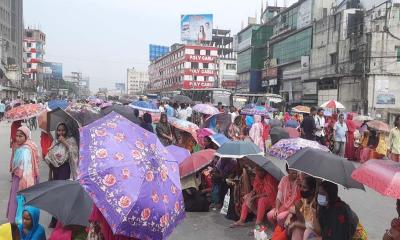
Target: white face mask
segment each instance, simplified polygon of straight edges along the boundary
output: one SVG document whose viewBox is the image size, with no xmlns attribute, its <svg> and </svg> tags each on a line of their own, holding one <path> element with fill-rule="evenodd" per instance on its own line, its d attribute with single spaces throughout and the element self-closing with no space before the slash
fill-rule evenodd
<svg viewBox="0 0 400 240">
<path fill-rule="evenodd" d="M 328 205 L 327 197 L 324 195 L 318 194 L 317 199 L 318 205 L 322 206 L 324 207 Z"/>
</svg>

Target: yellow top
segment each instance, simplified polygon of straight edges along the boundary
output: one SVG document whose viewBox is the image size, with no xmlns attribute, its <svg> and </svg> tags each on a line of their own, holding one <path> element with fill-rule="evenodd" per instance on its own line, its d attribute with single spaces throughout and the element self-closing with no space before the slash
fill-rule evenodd
<svg viewBox="0 0 400 240">
<path fill-rule="evenodd" d="M 389 149 L 390 149 L 392 153 L 396 154 L 400 154 L 400 129 L 399 129 L 396 127 L 390 131 L 389 138 Z"/>
<path fill-rule="evenodd" d="M 0 225 L 0 240 L 13 240 L 12 237 L 12 233 L 11 224 L 9 223 L 4 224 Z"/>
</svg>

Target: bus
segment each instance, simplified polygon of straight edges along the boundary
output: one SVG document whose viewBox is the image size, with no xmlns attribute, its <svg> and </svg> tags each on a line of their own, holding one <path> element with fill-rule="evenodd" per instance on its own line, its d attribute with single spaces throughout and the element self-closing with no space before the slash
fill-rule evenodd
<svg viewBox="0 0 400 240">
<path fill-rule="evenodd" d="M 253 103 L 259 105 L 263 105 L 267 103 L 269 105 L 275 105 L 275 106 L 283 102 L 284 102 L 284 98 L 281 96 L 277 94 L 266 93 L 262 94 L 241 93 L 236 93 L 232 94 L 232 104 L 236 107 L 242 107 L 246 104 L 250 104 Z"/>
<path fill-rule="evenodd" d="M 230 90 L 219 88 L 208 88 L 206 89 L 185 89 L 181 90 L 180 94 L 183 95 L 187 96 L 197 103 L 205 102 L 209 102 L 215 105 L 219 104 L 217 103 L 222 103 L 222 105 L 226 106 L 230 106 L 231 104 L 231 96 L 232 94 Z"/>
</svg>

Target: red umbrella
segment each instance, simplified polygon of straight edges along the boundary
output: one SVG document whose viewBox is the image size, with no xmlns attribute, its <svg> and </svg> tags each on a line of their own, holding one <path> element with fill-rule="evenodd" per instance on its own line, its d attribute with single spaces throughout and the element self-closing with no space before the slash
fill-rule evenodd
<svg viewBox="0 0 400 240">
<path fill-rule="evenodd" d="M 289 127 L 285 127 L 284 130 L 285 131 L 289 134 L 290 138 L 296 138 L 300 137 L 300 133 L 297 129 Z"/>
<path fill-rule="evenodd" d="M 215 153 L 215 150 L 211 149 L 207 149 L 194 153 L 189 157 L 182 162 L 179 167 L 180 171 L 180 177 L 182 178 L 190 175 L 205 167 L 211 163 L 213 161 Z"/>
<path fill-rule="evenodd" d="M 41 104 L 26 104 L 13 108 L 5 113 L 5 118 L 9 120 L 14 121 L 28 119 L 35 117 L 46 111 L 46 107 L 39 105 Z"/>
<path fill-rule="evenodd" d="M 368 122 L 367 121 L 367 126 L 373 129 L 380 131 L 386 132 L 390 132 L 390 130 L 389 125 L 381 121 L 377 120 L 373 120 Z"/>
<path fill-rule="evenodd" d="M 371 188 L 383 195 L 397 199 L 400 199 L 400 163 L 395 162 L 390 160 L 371 160 L 361 166 L 352 172 L 352 178 L 361 183 L 366 185 Z"/>
</svg>

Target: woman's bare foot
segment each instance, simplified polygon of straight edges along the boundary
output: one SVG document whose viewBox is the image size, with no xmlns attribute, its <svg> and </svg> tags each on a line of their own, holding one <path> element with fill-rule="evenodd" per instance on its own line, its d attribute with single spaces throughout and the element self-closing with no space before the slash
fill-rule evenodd
<svg viewBox="0 0 400 240">
<path fill-rule="evenodd" d="M 230 225 L 230 228 L 236 228 L 245 226 L 245 223 L 242 221 L 240 220 Z"/>
</svg>

